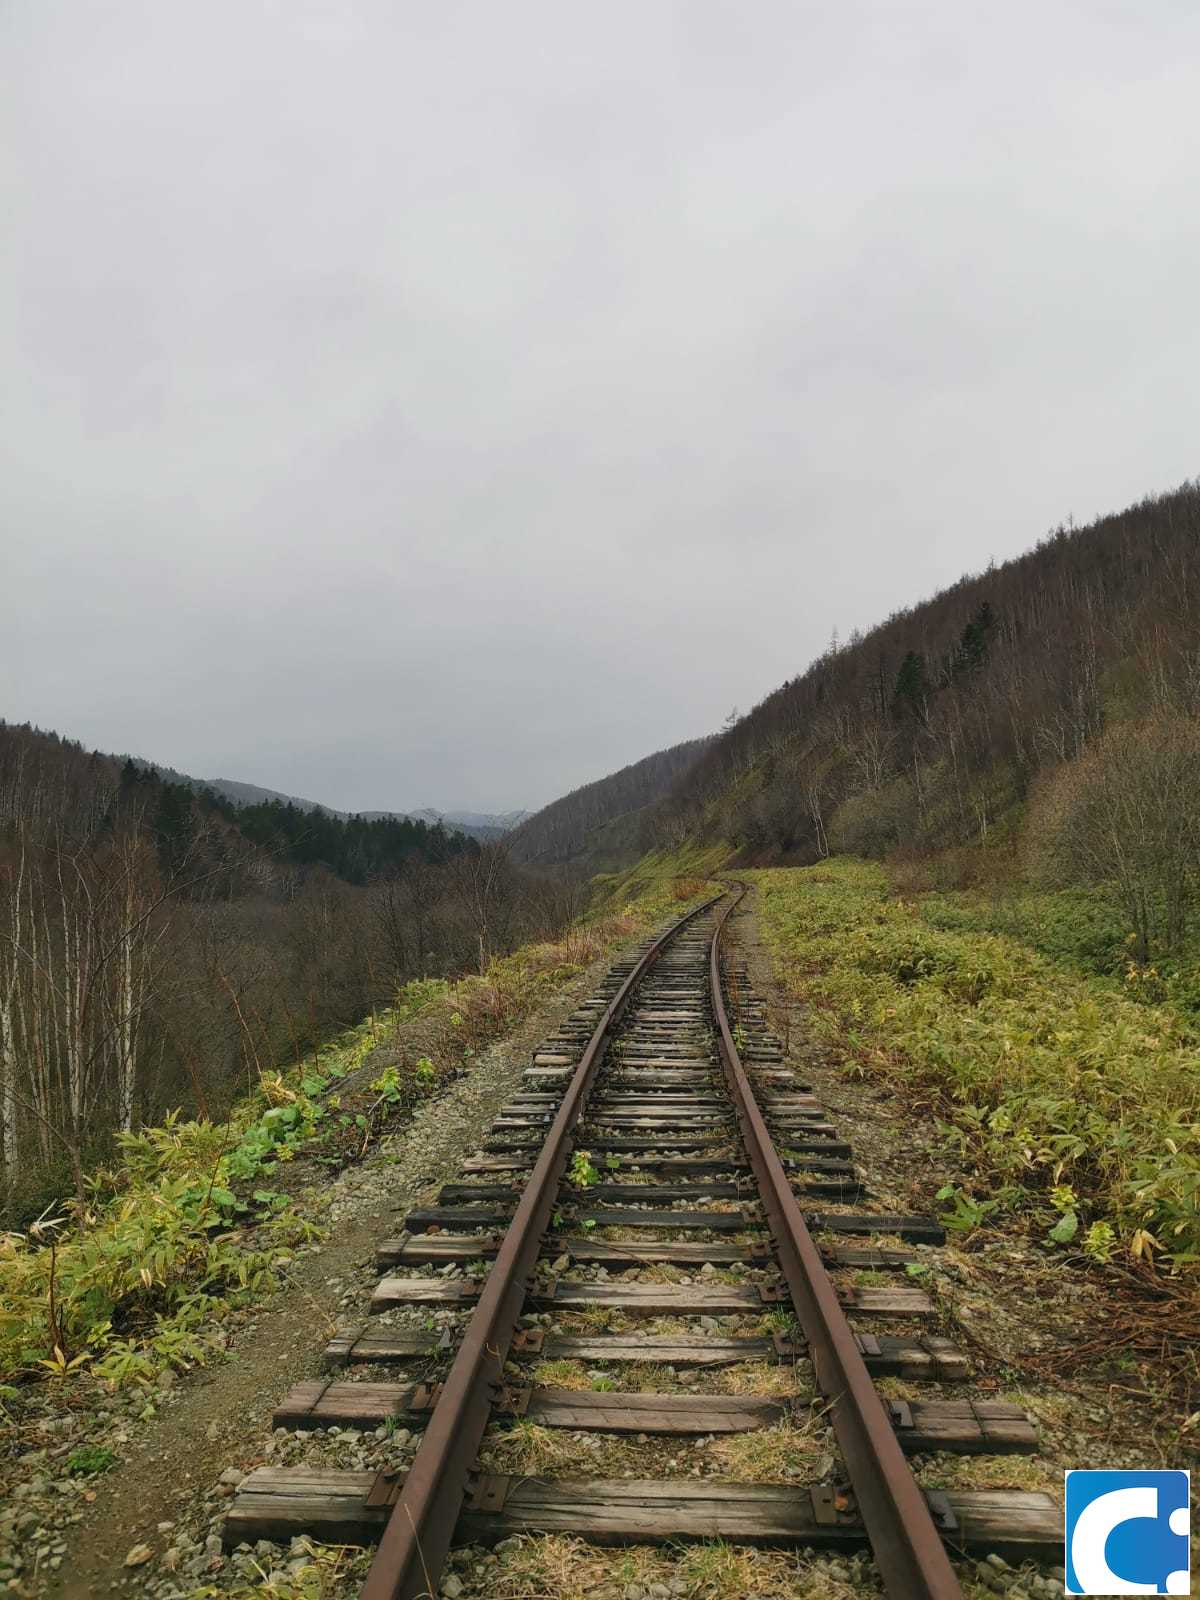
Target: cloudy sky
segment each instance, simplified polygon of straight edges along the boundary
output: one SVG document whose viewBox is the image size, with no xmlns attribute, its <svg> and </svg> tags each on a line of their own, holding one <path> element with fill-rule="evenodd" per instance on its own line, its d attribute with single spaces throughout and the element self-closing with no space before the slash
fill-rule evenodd
<svg viewBox="0 0 1200 1600">
<path fill-rule="evenodd" d="M 4 0 L 0 8 L 0 713 L 204 775 L 236 777 L 350 807 L 533 805 L 747 708 L 829 642 L 1044 534 L 1196 475 L 1200 315 L 1200 10 L 1191 1 L 715 0 L 473 0 Z"/>
</svg>

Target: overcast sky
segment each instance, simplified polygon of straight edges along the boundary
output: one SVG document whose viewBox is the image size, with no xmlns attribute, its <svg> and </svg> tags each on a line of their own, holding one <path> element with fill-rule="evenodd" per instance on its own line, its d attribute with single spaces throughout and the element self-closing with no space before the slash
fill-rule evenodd
<svg viewBox="0 0 1200 1600">
<path fill-rule="evenodd" d="M 803 0 L 507 0 L 0 0 L 0 655 L 4 715 L 204 775 L 241 778 L 348 808 L 533 806 L 747 708 L 840 635 L 1030 544 L 1070 514 L 1080 521 L 1200 472 L 1196 390 L 1200 368 L 1200 9 L 1190 0 L 1113 3 Z"/>
</svg>

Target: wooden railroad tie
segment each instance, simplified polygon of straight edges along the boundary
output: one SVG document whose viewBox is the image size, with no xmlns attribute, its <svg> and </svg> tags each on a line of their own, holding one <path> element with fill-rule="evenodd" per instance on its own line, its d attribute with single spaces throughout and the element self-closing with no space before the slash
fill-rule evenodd
<svg viewBox="0 0 1200 1600">
<path fill-rule="evenodd" d="M 601 1241 L 587 1234 L 549 1236 L 543 1245 L 542 1257 L 553 1260 L 564 1254 L 577 1264 L 603 1265 L 611 1272 L 657 1263 L 692 1264 L 697 1266 L 742 1263 L 765 1265 L 773 1260 L 773 1251 L 765 1239 L 749 1245 L 721 1240 L 693 1241 Z M 380 1270 L 402 1265 L 443 1265 L 453 1262 L 484 1260 L 497 1254 L 502 1236 L 496 1232 L 473 1234 L 431 1233 L 420 1234 L 404 1233 L 381 1242 L 375 1257 Z M 911 1251 L 867 1246 L 826 1244 L 820 1247 L 823 1260 L 829 1266 L 868 1270 L 903 1271 L 921 1259 Z"/>
<path fill-rule="evenodd" d="M 662 1210 L 590 1207 L 567 1212 L 576 1223 L 620 1227 L 688 1230 L 747 1231 L 761 1225 L 756 1213 L 744 1207 L 731 1211 Z M 874 1233 L 893 1234 L 911 1243 L 943 1244 L 946 1236 L 941 1225 L 928 1218 L 891 1214 L 814 1213 L 806 1218 L 811 1231 L 863 1235 Z M 408 1231 L 506 1227 L 511 1219 L 515 1204 L 471 1207 L 439 1207 L 417 1208 L 408 1213 L 404 1225 Z"/>
<path fill-rule="evenodd" d="M 748 1432 L 811 1413 L 808 1398 L 577 1390 L 548 1386 L 503 1389 L 492 1410 L 495 1416 L 516 1415 L 544 1427 L 631 1435 L 694 1436 Z M 901 1447 L 909 1453 L 946 1452 L 962 1454 L 1028 1453 L 1037 1450 L 1037 1434 L 1026 1412 L 1006 1402 L 950 1401 L 890 1402 L 889 1415 Z M 344 1427 L 373 1430 L 389 1420 L 425 1420 L 436 1402 L 439 1386 L 336 1381 L 308 1379 L 296 1385 L 274 1413 L 273 1426 L 297 1430 Z"/>
<path fill-rule="evenodd" d="M 776 1286 L 696 1282 L 655 1284 L 618 1284 L 568 1281 L 560 1278 L 547 1282 L 533 1282 L 526 1302 L 532 1310 L 618 1309 L 631 1315 L 716 1315 L 757 1313 L 786 1303 L 786 1295 Z M 477 1280 L 461 1278 L 388 1278 L 381 1279 L 372 1296 L 372 1310 L 383 1310 L 399 1305 L 442 1303 L 474 1303 L 482 1287 Z M 837 1291 L 840 1302 L 860 1314 L 898 1316 L 930 1316 L 934 1310 L 928 1295 L 918 1287 L 898 1286 L 843 1287 Z"/>
<path fill-rule="evenodd" d="M 511 1353 L 512 1357 L 611 1363 L 668 1365 L 686 1369 L 727 1366 L 747 1361 L 793 1361 L 807 1356 L 804 1340 L 777 1334 L 771 1338 L 709 1336 L 704 1338 L 613 1335 L 567 1336 L 528 1330 L 518 1334 Z M 930 1335 L 921 1337 L 877 1336 L 861 1332 L 855 1335 L 871 1375 L 950 1382 L 966 1380 L 969 1366 L 966 1356 L 950 1340 Z M 451 1354 L 455 1343 L 448 1330 L 443 1336 L 361 1328 L 338 1336 L 327 1345 L 323 1358 L 331 1366 L 362 1364 L 403 1364 Z"/>
<path fill-rule="evenodd" d="M 463 1541 L 490 1543 L 512 1535 L 542 1532 L 575 1535 L 597 1544 L 612 1545 L 722 1539 L 761 1546 L 854 1550 L 866 1545 L 866 1532 L 850 1496 L 831 1485 L 789 1486 L 696 1480 L 516 1479 L 479 1483 L 459 1520 L 458 1537 Z M 302 1532 L 329 1543 L 373 1544 L 380 1536 L 403 1477 L 320 1468 L 262 1468 L 256 1469 L 243 1482 L 231 1504 L 223 1535 L 227 1548 L 262 1538 L 283 1542 Z M 1060 1559 L 1062 1543 L 1062 1511 L 1048 1494 L 1001 1489 L 927 1494 L 947 1545 L 967 1552 L 996 1553 L 1011 1562 Z"/>
<path fill-rule="evenodd" d="M 754 1203 L 758 1193 L 748 1177 L 737 1182 L 701 1181 L 692 1183 L 622 1184 L 602 1181 L 572 1192 L 566 1203 L 585 1196 L 595 1201 L 670 1205 L 688 1199 L 743 1199 Z M 440 1205 L 507 1200 L 518 1196 L 524 1186 L 519 1179 L 506 1184 L 454 1183 L 444 1185 L 437 1198 Z M 804 1193 L 829 1199 L 861 1198 L 866 1190 L 857 1176 L 798 1178 L 793 1186 Z"/>
</svg>

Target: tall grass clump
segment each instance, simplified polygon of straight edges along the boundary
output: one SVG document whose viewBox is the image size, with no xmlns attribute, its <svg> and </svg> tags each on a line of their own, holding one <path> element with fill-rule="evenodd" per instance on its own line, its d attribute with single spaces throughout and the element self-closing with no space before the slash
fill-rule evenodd
<svg viewBox="0 0 1200 1600">
<path fill-rule="evenodd" d="M 1075 1242 L 1103 1261 L 1120 1245 L 1136 1258 L 1160 1256 L 1180 1267 L 1200 1260 L 1200 1034 L 1193 1019 L 1175 1007 L 1130 999 L 1115 982 L 1074 974 L 1010 936 L 930 924 L 917 901 L 890 898 L 882 867 L 837 859 L 812 869 L 774 869 L 755 873 L 764 934 L 781 977 L 808 1008 L 812 1028 L 842 1046 L 863 1071 L 930 1094 L 976 1171 L 989 1208 L 1039 1213 L 1057 1243 Z"/>
</svg>

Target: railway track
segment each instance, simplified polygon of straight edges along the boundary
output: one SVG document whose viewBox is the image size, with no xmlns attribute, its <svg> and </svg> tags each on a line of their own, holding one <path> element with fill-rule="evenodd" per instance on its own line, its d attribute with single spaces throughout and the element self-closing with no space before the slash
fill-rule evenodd
<svg viewBox="0 0 1200 1600">
<path fill-rule="evenodd" d="M 723 955 L 723 934 L 739 890 L 700 906 L 610 971 L 602 987 L 543 1046 L 462 1176 L 380 1247 L 375 1325 L 334 1340 L 325 1354 L 333 1376 L 296 1385 L 274 1414 L 286 1429 L 407 1427 L 424 1431 L 407 1473 L 261 1467 L 242 1481 L 225 1523 L 225 1544 L 306 1534 L 337 1543 L 378 1543 L 363 1600 L 411 1600 L 434 1595 L 452 1542 L 489 1543 L 519 1532 L 569 1533 L 602 1545 L 704 1540 L 819 1549 L 870 1548 L 889 1596 L 948 1598 L 961 1593 L 949 1553 L 1059 1560 L 1061 1517 L 1050 1496 L 1013 1490 L 924 1493 L 908 1464 L 912 1454 L 1026 1452 L 1038 1447 L 1031 1420 L 1016 1406 L 969 1397 L 970 1363 L 950 1342 L 921 1331 L 934 1309 L 903 1268 L 943 1235 L 931 1219 L 873 1212 L 848 1147 L 785 1061 L 736 959 Z M 688 1470 L 564 1476 L 486 1470 L 489 1447 L 512 1427 L 568 1431 L 585 1462 L 600 1440 L 627 1439 L 634 1463 L 691 1443 Z M 709 1446 L 765 1429 L 797 1445 L 788 1480 L 756 1482 L 691 1466 Z M 812 1441 L 832 1429 L 834 1470 L 805 1483 Z M 922 1399 L 886 1400 L 878 1385 L 887 1376 L 921 1387 Z M 456 1313 L 441 1335 L 421 1323 L 432 1308 Z"/>
</svg>

